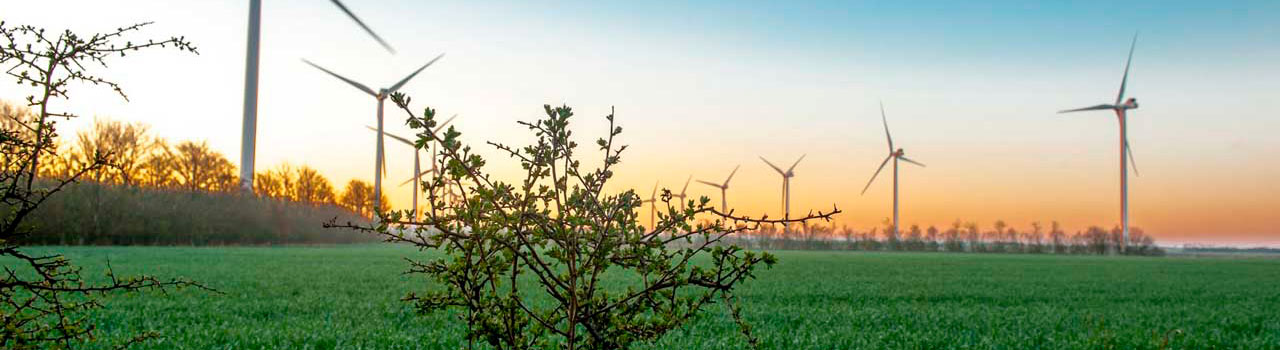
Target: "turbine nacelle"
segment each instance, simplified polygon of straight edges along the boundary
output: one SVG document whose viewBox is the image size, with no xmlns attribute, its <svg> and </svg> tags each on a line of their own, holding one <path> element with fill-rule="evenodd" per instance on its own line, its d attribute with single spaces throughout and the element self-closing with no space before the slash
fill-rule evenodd
<svg viewBox="0 0 1280 350">
<path fill-rule="evenodd" d="M 1129 98 L 1123 105 L 1119 106 L 1119 108 L 1126 109 L 1137 109 L 1139 106 L 1136 100 L 1136 98 Z"/>
</svg>

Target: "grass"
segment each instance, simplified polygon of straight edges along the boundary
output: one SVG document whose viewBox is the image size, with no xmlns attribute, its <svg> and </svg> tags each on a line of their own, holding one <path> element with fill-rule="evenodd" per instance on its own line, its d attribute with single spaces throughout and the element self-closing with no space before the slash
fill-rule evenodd
<svg viewBox="0 0 1280 350">
<path fill-rule="evenodd" d="M 1182 330 L 1170 339 L 1170 349 L 1280 349 L 1280 259 L 1206 259 L 1007 255 L 814 252 L 779 251 L 780 264 L 763 272 L 740 291 L 744 314 L 768 349 L 1158 349 L 1167 332 Z M 323 247 L 225 247 L 211 248 L 137 247 L 69 247 L 39 248 L 63 252 L 90 271 L 100 270 L 107 258 L 121 272 L 190 277 L 226 292 L 226 296 L 188 290 L 157 296 L 119 295 L 108 298 L 107 308 L 93 315 L 100 328 L 100 339 L 111 341 L 147 329 L 160 331 L 164 336 L 137 349 L 457 349 L 464 331 L 448 314 L 416 315 L 398 298 L 426 283 L 421 277 L 401 275 L 407 264 L 401 258 L 424 255 L 408 247 L 383 245 Z M 722 306 L 716 304 L 694 322 L 645 347 L 653 349 L 738 349 L 745 344 Z"/>
</svg>

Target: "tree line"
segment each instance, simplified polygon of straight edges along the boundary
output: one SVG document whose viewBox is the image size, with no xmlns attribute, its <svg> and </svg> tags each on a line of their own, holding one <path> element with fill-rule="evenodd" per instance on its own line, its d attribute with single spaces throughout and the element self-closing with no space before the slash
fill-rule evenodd
<svg viewBox="0 0 1280 350">
<path fill-rule="evenodd" d="M 175 142 L 153 134 L 146 124 L 96 118 L 91 126 L 66 139 L 54 136 L 47 141 L 51 150 L 37 166 L 38 178 L 47 181 L 77 177 L 79 181 L 68 185 L 61 194 L 33 213 L 35 232 L 27 241 L 46 244 L 195 244 L 334 243 L 371 240 L 366 235 L 322 229 L 320 223 L 335 217 L 363 222 L 373 217 L 373 186 L 353 178 L 339 191 L 313 167 L 282 164 L 257 174 L 254 187 L 258 197 L 239 195 L 238 168 L 204 141 L 186 140 Z M 14 135 L 30 135 L 24 129 L 36 116 L 28 107 L 0 101 L 0 128 Z M 381 210 L 387 210 L 387 199 L 383 196 Z"/>
<path fill-rule="evenodd" d="M 1165 251 L 1156 245 L 1154 238 L 1135 226 L 1130 231 L 1130 243 L 1122 250 L 1123 234 L 1118 226 L 1109 230 L 1095 225 L 1074 233 L 1066 233 L 1058 222 L 1054 221 L 1047 226 L 1035 221 L 1023 230 L 1013 227 L 999 219 L 985 230 L 976 223 L 957 220 L 944 228 L 913 225 L 896 233 L 890 222 L 885 222 L 883 227 L 874 227 L 868 230 L 859 230 L 844 226 L 803 225 L 786 230 L 771 226 L 738 236 L 732 243 L 762 249 L 812 249 L 835 250 L 945 252 L 1055 254 L 1089 254 L 1100 255 L 1120 253 L 1131 255 L 1164 255 Z"/>
</svg>

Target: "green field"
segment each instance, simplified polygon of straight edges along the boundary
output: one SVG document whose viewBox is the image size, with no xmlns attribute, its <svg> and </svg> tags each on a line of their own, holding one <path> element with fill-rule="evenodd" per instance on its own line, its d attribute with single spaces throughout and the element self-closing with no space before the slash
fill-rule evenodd
<svg viewBox="0 0 1280 350">
<path fill-rule="evenodd" d="M 780 263 L 740 290 L 746 319 L 753 324 L 766 349 L 1158 349 L 1164 333 L 1178 328 L 1184 334 L 1171 338 L 1172 349 L 1280 349 L 1280 260 L 1254 259 L 1130 258 L 1109 257 L 818 252 L 778 252 Z M 401 275 L 407 264 L 401 258 L 423 254 L 407 247 L 384 245 L 264 248 L 71 247 L 35 249 L 61 251 L 90 270 L 100 269 L 107 257 L 119 272 L 191 277 L 227 293 L 223 296 L 190 290 L 159 296 L 118 295 L 107 299 L 107 308 L 93 316 L 101 328 L 100 340 L 114 340 L 144 329 L 161 331 L 165 337 L 136 348 L 151 349 L 457 349 L 462 329 L 448 314 L 416 315 L 398 298 L 425 283 L 421 277 Z M 716 304 L 698 320 L 645 348 L 660 349 L 737 349 L 745 345 L 722 306 Z"/>
</svg>

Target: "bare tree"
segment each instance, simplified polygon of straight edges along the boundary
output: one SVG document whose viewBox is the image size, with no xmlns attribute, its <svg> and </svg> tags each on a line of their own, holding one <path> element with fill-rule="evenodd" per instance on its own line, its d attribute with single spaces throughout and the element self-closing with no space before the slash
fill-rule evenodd
<svg viewBox="0 0 1280 350">
<path fill-rule="evenodd" d="M 222 192 L 235 190 L 237 185 L 236 169 L 225 156 L 211 149 L 206 142 L 183 141 L 175 147 L 174 158 L 175 172 L 182 187 L 190 191 L 199 191 Z"/>
<path fill-rule="evenodd" d="M 134 185 L 150 154 L 153 142 L 147 133 L 147 127 L 139 123 L 131 123 L 95 118 L 93 127 L 78 134 L 75 156 L 79 159 L 91 159 L 98 153 L 106 156 L 106 166 L 90 171 L 87 176 L 98 182 L 122 184 L 127 186 Z"/>
<path fill-rule="evenodd" d="M 373 206 L 374 187 L 367 183 L 359 180 L 352 179 L 347 184 L 342 193 L 338 198 L 337 204 L 351 211 L 366 217 L 374 217 L 377 212 L 383 212 L 389 210 L 389 204 L 384 194 L 379 202 L 381 207 L 374 211 Z"/>
</svg>

